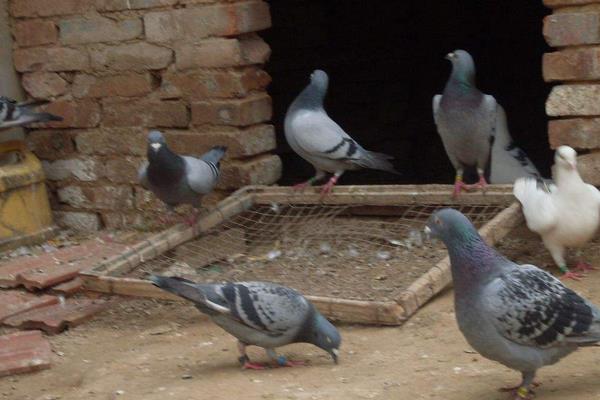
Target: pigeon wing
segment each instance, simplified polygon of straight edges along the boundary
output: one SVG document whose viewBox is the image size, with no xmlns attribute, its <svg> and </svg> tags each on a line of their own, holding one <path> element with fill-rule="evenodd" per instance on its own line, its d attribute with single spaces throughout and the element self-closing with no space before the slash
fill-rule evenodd
<svg viewBox="0 0 600 400">
<path fill-rule="evenodd" d="M 513 190 L 515 197 L 520 201 L 528 227 L 533 231 L 539 233 L 545 232 L 553 228 L 557 224 L 558 211 L 554 203 L 552 192 L 555 188 L 554 184 L 549 188 L 545 185 L 539 185 L 537 180 L 533 178 L 520 178 L 515 182 Z"/>
<path fill-rule="evenodd" d="M 522 265 L 498 277 L 487 286 L 483 294 L 484 306 L 499 334 L 507 339 L 519 344 L 543 348 L 559 346 L 567 343 L 590 344 L 600 340 L 600 333 L 594 323 L 596 310 L 587 301 L 565 286 L 556 278 L 532 265 Z"/>
<path fill-rule="evenodd" d="M 200 159 L 188 156 L 182 156 L 186 166 L 186 176 L 189 187 L 196 193 L 204 195 L 209 193 L 212 191 L 218 180 L 219 174 L 219 170 L 217 166 L 211 162 L 207 162 Z"/>
<path fill-rule="evenodd" d="M 149 185 L 147 174 L 148 163 L 147 161 L 142 164 L 138 170 L 138 181 L 142 187 L 143 187 L 148 190 L 150 190 Z"/>
<path fill-rule="evenodd" d="M 438 125 L 438 112 L 442 95 L 440 94 L 438 94 L 433 97 L 432 105 L 433 107 L 433 115 L 435 124 Z"/>
</svg>

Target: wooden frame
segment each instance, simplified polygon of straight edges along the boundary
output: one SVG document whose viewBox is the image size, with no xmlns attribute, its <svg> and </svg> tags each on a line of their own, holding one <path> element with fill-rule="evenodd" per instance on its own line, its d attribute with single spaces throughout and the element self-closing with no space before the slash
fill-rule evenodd
<svg viewBox="0 0 600 400">
<path fill-rule="evenodd" d="M 254 206 L 274 203 L 299 204 L 338 204 L 368 206 L 405 205 L 446 205 L 450 206 L 479 205 L 498 205 L 507 207 L 479 229 L 480 234 L 491 245 L 497 243 L 511 230 L 524 222 L 520 206 L 515 202 L 510 185 L 490 185 L 485 193 L 467 193 L 454 200 L 451 196 L 453 186 L 443 185 L 380 185 L 376 186 L 339 186 L 321 202 L 319 190 L 315 187 L 299 194 L 288 187 L 251 186 L 241 189 L 220 203 L 192 227 L 180 224 L 152 236 L 130 248 L 125 252 L 102 262 L 91 269 L 81 273 L 85 289 L 103 293 L 181 301 L 181 299 L 157 288 L 149 281 L 122 277 L 142 263 L 200 235 L 232 217 Z M 314 296 L 306 296 L 327 317 L 343 322 L 388 325 L 400 325 L 430 299 L 445 288 L 451 281 L 449 258 L 445 257 L 403 291 L 394 301 L 363 301 Z"/>
</svg>

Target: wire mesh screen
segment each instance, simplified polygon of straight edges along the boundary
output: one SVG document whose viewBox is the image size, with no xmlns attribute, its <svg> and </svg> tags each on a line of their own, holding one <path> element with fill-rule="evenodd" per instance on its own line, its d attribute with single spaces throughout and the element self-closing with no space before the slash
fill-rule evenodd
<svg viewBox="0 0 600 400">
<path fill-rule="evenodd" d="M 443 244 L 424 240 L 421 233 L 428 216 L 445 205 L 406 205 L 364 208 L 350 205 L 298 204 L 273 204 L 264 206 L 258 205 L 227 220 L 198 238 L 178 246 L 151 260 L 145 262 L 132 273 L 137 277 L 145 278 L 150 274 L 174 275 L 205 282 L 254 280 L 265 280 L 284 284 L 308 294 L 362 300 L 391 300 L 447 254 Z M 470 205 L 457 207 L 479 227 L 490 220 L 504 208 L 500 205 Z"/>
</svg>

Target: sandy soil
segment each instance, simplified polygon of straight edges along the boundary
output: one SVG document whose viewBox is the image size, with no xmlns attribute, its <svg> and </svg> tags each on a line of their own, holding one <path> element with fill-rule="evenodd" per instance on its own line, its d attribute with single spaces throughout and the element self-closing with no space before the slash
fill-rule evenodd
<svg viewBox="0 0 600 400">
<path fill-rule="evenodd" d="M 39 373 L 0 379 L 0 397 L 13 400 L 88 399 L 182 400 L 193 399 L 436 399 L 507 399 L 506 394 L 496 392 L 497 387 L 519 383 L 519 375 L 472 352 L 457 329 L 453 313 L 452 291 L 448 290 L 428 304 L 403 326 L 391 328 L 342 326 L 343 341 L 341 362 L 337 366 L 319 350 L 309 345 L 294 345 L 281 349 L 286 355 L 311 361 L 308 367 L 284 368 L 261 371 L 241 371 L 237 362 L 235 341 L 186 304 L 162 303 L 147 300 L 123 301 L 91 322 L 50 339 L 55 352 L 53 368 Z M 579 351 L 557 364 L 541 370 L 537 379 L 543 384 L 537 389 L 538 399 L 600 399 L 600 349 L 588 348 Z M 523 262 L 536 261 L 539 266 L 552 263 L 538 239 L 521 229 L 500 246 L 512 257 Z M 600 271 L 596 271 L 580 282 L 567 282 L 575 290 L 599 304 Z M 582 254 L 600 268 L 600 240 Z M 259 360 L 266 360 L 261 350 L 252 348 L 250 355 Z"/>
</svg>

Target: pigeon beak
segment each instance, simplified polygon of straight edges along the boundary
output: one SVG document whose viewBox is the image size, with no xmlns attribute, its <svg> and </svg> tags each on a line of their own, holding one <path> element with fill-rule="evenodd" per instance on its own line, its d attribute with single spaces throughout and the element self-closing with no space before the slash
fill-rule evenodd
<svg viewBox="0 0 600 400">
<path fill-rule="evenodd" d="M 339 349 L 334 348 L 333 350 L 332 348 L 330 353 L 335 364 L 338 364 L 339 350 Z"/>
<path fill-rule="evenodd" d="M 568 164 L 570 169 L 572 170 L 576 170 L 576 163 L 574 162 L 569 162 Z"/>
<path fill-rule="evenodd" d="M 157 152 L 162 146 L 162 144 L 160 143 L 151 143 L 150 145 L 155 152 Z"/>
<path fill-rule="evenodd" d="M 425 238 L 428 240 L 432 239 L 431 238 L 431 228 L 428 227 L 430 226 L 425 226 L 424 230 Z"/>
<path fill-rule="evenodd" d="M 445 57 L 445 59 L 450 60 L 451 60 L 455 57 L 455 53 L 451 52 L 452 53 L 448 53 Z"/>
</svg>

